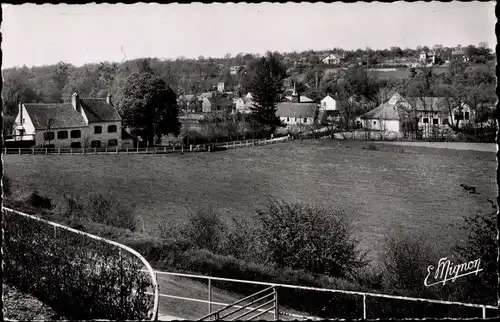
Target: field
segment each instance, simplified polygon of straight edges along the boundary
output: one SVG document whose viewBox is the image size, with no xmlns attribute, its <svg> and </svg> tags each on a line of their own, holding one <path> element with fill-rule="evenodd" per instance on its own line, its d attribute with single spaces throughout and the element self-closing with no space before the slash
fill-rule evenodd
<svg viewBox="0 0 500 322">
<path fill-rule="evenodd" d="M 492 209 L 484 198 L 495 198 L 497 189 L 495 184 L 496 162 L 495 153 L 487 152 L 376 144 L 377 150 L 367 150 L 369 142 L 353 141 L 325 141 L 319 142 L 295 141 L 266 147 L 246 148 L 221 152 L 178 155 L 33 155 L 3 155 L 6 174 L 11 178 L 13 188 L 35 189 L 54 198 L 67 191 L 82 195 L 92 192 L 110 193 L 123 202 L 135 207 L 136 214 L 144 220 L 146 230 L 154 235 L 158 222 L 177 222 L 185 220 L 187 215 L 198 208 L 212 205 L 225 217 L 251 217 L 257 207 L 263 204 L 268 196 L 317 204 L 338 206 L 348 210 L 353 224 L 353 230 L 363 249 L 370 250 L 370 256 L 376 260 L 383 251 L 384 239 L 389 234 L 402 232 L 425 238 L 440 257 L 451 256 L 450 247 L 460 239 L 458 231 L 449 224 L 459 223 L 463 216 Z M 460 187 L 462 183 L 476 186 L 481 195 L 468 194 Z"/>
</svg>

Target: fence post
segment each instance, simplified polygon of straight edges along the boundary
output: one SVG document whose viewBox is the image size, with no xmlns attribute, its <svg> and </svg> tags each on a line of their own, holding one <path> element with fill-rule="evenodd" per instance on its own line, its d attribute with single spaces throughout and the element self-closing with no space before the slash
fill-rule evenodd
<svg viewBox="0 0 500 322">
<path fill-rule="evenodd" d="M 366 294 L 363 294 L 363 320 L 366 320 Z"/>
<path fill-rule="evenodd" d="M 59 146 L 58 151 L 59 156 L 61 154 L 61 150 Z"/>
<path fill-rule="evenodd" d="M 279 312 L 278 295 L 277 288 L 275 287 L 273 287 L 274 295 L 274 314 L 274 320 L 277 321 L 279 320 Z"/>
<path fill-rule="evenodd" d="M 70 154 L 72 154 L 72 148 L 70 148 Z"/>
<path fill-rule="evenodd" d="M 48 154 L 48 149 L 46 147 L 45 151 L 46 153 L 44 154 Z M 20 149 L 18 150 L 20 151 Z M 21 152 L 19 152 L 19 153 L 20 153 Z"/>
<path fill-rule="evenodd" d="M 154 317 L 154 321 L 158 321 L 159 310 L 156 310 L 156 313 Z M 160 289 L 160 287 L 158 283 L 157 282 L 156 288 L 157 286 L 157 292 L 159 295 Z M 158 281 L 158 277 L 157 277 L 158 275 L 156 271 L 155 272 L 155 277 L 156 281 Z"/>
<path fill-rule="evenodd" d="M 54 239 L 58 238 L 57 237 L 57 226 L 54 225 Z"/>
<path fill-rule="evenodd" d="M 190 145 L 190 151 L 192 151 L 192 145 Z"/>
<path fill-rule="evenodd" d="M 137 144 L 137 148 L 135 149 L 137 149 L 136 151 L 138 154 L 139 150 L 138 152 L 139 148 L 139 144 Z"/>
<path fill-rule="evenodd" d="M 226 149 L 229 149 L 229 142 L 226 142 Z"/>
<path fill-rule="evenodd" d="M 208 303 L 209 301 L 208 306 L 209 314 L 211 314 L 211 280 L 209 277 L 208 282 Z"/>
<path fill-rule="evenodd" d="M 484 305 L 482 308 L 482 318 L 485 319 L 486 319 L 486 308 Z"/>
<path fill-rule="evenodd" d="M 5 147 L 4 149 L 4 155 L 8 154 L 7 153 L 7 149 Z"/>
<path fill-rule="evenodd" d="M 127 146 L 126 150 L 126 154 L 129 154 L 129 148 Z"/>
<path fill-rule="evenodd" d="M 164 152 L 166 153 L 167 152 L 166 145 L 164 148 Z"/>
<path fill-rule="evenodd" d="M 157 148 L 155 146 L 154 150 L 154 154 L 157 154 Z"/>
<path fill-rule="evenodd" d="M 33 147 L 32 149 L 32 153 L 34 156 L 35 152 L 35 149 Z"/>
<path fill-rule="evenodd" d="M 19 147 L 19 155 L 21 155 L 21 149 Z"/>
<path fill-rule="evenodd" d="M 108 152 L 108 148 L 106 146 L 105 150 L 105 154 L 109 153 Z"/>
<path fill-rule="evenodd" d="M 172 151 L 175 152 L 175 145 L 172 146 Z"/>
<path fill-rule="evenodd" d="M 233 150 L 235 147 L 235 142 L 233 140 Z"/>
<path fill-rule="evenodd" d="M 96 147 L 94 147 L 94 154 L 96 154 Z"/>
<path fill-rule="evenodd" d="M 116 147 L 116 154 L 118 154 L 118 147 Z"/>
<path fill-rule="evenodd" d="M 183 154 L 184 150 L 184 145 L 182 145 L 181 147 L 181 151 Z"/>
<path fill-rule="evenodd" d="M 146 147 L 146 154 L 148 154 L 148 147 Z"/>
</svg>

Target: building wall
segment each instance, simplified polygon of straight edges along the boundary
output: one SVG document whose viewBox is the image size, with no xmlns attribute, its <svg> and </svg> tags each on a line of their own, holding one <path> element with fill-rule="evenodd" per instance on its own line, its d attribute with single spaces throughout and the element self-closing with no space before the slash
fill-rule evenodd
<svg viewBox="0 0 500 322">
<path fill-rule="evenodd" d="M 308 125 L 312 125 L 314 122 L 314 118 L 312 117 L 305 117 L 307 118 L 301 117 L 280 117 L 281 121 L 286 124 L 289 125 L 304 124 Z"/>
<path fill-rule="evenodd" d="M 207 112 L 211 112 L 211 104 L 207 98 L 203 98 L 202 107 L 202 112 L 207 113 Z"/>
<path fill-rule="evenodd" d="M 116 122 L 105 122 L 93 123 L 89 124 L 88 139 L 88 147 L 90 147 L 91 141 L 97 140 L 101 141 L 101 147 L 108 147 L 108 141 L 112 139 L 117 139 L 119 148 L 122 144 L 122 139 L 121 135 L 122 131 L 122 126 L 120 121 Z M 113 133 L 108 133 L 108 125 L 116 125 L 117 131 Z M 94 133 L 94 126 L 102 126 L 102 132 L 99 134 Z"/>
<path fill-rule="evenodd" d="M 79 127 L 77 128 L 54 128 L 49 131 L 54 133 L 54 139 L 50 140 L 50 144 L 56 148 L 70 148 L 72 142 L 79 142 L 83 148 L 84 144 L 84 140 L 89 134 L 89 127 Z M 49 140 L 44 140 L 44 133 L 48 132 L 45 130 L 37 130 L 35 134 L 35 145 L 38 147 L 49 144 Z M 68 131 L 68 139 L 58 139 L 56 133 L 60 131 Z M 71 130 L 80 130 L 81 134 L 80 138 L 71 138 Z"/>
<path fill-rule="evenodd" d="M 399 132 L 400 130 L 400 124 L 399 120 L 395 120 L 373 119 L 365 119 L 364 122 L 364 128 L 371 130 L 381 131 L 392 132 Z"/>
<path fill-rule="evenodd" d="M 21 118 L 21 114 L 19 111 L 14 123 L 14 128 L 21 125 L 23 126 L 25 131 L 24 130 L 25 135 L 35 134 L 35 128 L 28 113 L 27 112 L 26 108 L 24 106 L 22 107 L 24 123 L 22 122 Z M 21 134 L 17 131 L 13 131 L 14 135 L 18 135 Z"/>
<path fill-rule="evenodd" d="M 321 109 L 329 111 L 332 111 L 337 109 L 336 102 L 332 97 L 328 96 L 321 100 Z"/>
</svg>

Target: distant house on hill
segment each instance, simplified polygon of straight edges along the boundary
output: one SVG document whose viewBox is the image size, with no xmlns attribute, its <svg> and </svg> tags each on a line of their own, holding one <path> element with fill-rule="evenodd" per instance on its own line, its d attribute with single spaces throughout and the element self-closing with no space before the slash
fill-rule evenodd
<svg viewBox="0 0 500 322">
<path fill-rule="evenodd" d="M 341 57 L 338 56 L 334 54 L 331 54 L 321 60 L 323 64 L 332 64 L 337 65 L 341 63 Z"/>
<path fill-rule="evenodd" d="M 244 67 L 242 66 L 231 66 L 230 69 L 230 74 L 233 75 L 237 75 L 239 70 L 240 70 L 240 68 Z"/>
<path fill-rule="evenodd" d="M 105 147 L 122 147 L 122 119 L 113 104 L 110 95 L 106 98 L 80 98 L 78 94 L 74 92 L 70 103 L 43 104 L 39 103 L 19 103 L 19 111 L 14 124 L 14 137 L 19 140 L 31 140 L 35 146 L 48 146 L 58 148 Z"/>
<path fill-rule="evenodd" d="M 244 96 L 237 99 L 235 103 L 235 107 L 237 112 L 239 112 L 243 114 L 247 114 L 251 113 L 251 108 L 253 105 L 253 98 L 249 92 L 248 94 Z"/>
<path fill-rule="evenodd" d="M 320 109 L 326 111 L 333 111 L 337 110 L 337 103 L 335 99 L 327 93 L 327 94 L 321 101 L 321 105 Z"/>
<path fill-rule="evenodd" d="M 466 62 L 470 59 L 468 57 L 461 48 L 456 48 L 458 49 L 453 50 L 451 54 L 451 58 L 454 60 L 460 60 Z"/>
<path fill-rule="evenodd" d="M 315 103 L 306 103 L 286 102 L 278 103 L 277 108 L 277 114 L 280 118 L 280 120 L 288 126 L 293 125 L 297 125 L 301 124 L 306 125 L 310 125 L 314 124 L 317 116 L 317 107 Z"/>
<path fill-rule="evenodd" d="M 199 106 L 198 101 L 196 95 L 192 95 L 187 94 L 189 95 L 180 95 L 178 101 L 178 105 L 181 110 L 190 112 L 194 113 Z"/>
</svg>

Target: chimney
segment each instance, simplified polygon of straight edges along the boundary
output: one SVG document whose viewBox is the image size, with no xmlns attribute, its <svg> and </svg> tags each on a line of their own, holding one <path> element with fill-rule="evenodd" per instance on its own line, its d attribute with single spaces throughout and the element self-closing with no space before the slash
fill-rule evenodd
<svg viewBox="0 0 500 322">
<path fill-rule="evenodd" d="M 109 105 L 113 105 L 112 102 L 111 98 L 112 98 L 111 94 L 108 94 L 107 97 L 106 101 Z"/>
<path fill-rule="evenodd" d="M 295 103 L 299 103 L 300 101 L 300 97 L 297 92 L 296 89 L 296 84 L 294 81 L 294 89 L 292 95 L 292 102 Z"/>
<path fill-rule="evenodd" d="M 20 101 L 18 105 L 19 109 L 19 113 L 20 117 L 19 123 L 22 127 L 24 125 L 23 118 L 23 106 L 21 102 Z"/>
<path fill-rule="evenodd" d="M 72 98 L 71 102 L 73 107 L 76 111 L 81 113 L 81 107 L 78 93 L 75 92 L 72 96 Z"/>
</svg>

